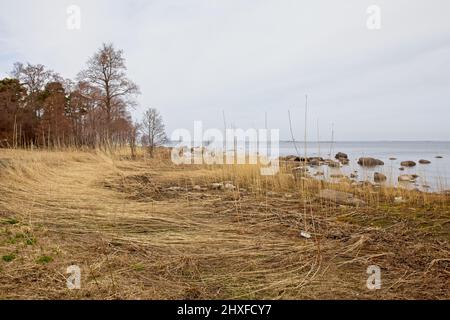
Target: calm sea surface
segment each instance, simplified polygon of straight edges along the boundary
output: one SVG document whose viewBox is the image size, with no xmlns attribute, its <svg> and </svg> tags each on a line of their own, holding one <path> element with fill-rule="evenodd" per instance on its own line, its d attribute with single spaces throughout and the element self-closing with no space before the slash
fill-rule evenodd
<svg viewBox="0 0 450 320">
<path fill-rule="evenodd" d="M 343 152 L 349 155 L 350 164 L 339 169 L 333 169 L 323 166 L 318 169 L 324 171 L 326 177 L 338 170 L 345 174 L 349 174 L 354 171 L 358 171 L 358 180 L 372 180 L 374 172 L 380 172 L 385 174 L 388 178 L 388 183 L 394 185 L 398 185 L 397 179 L 400 174 L 416 174 L 420 176 L 416 184 L 409 184 L 404 186 L 430 191 L 440 191 L 450 189 L 450 141 L 446 142 L 442 142 L 410 141 L 406 142 L 389 141 L 383 142 L 307 142 L 306 154 L 308 157 L 315 156 L 320 156 L 324 158 L 333 158 L 337 152 Z M 357 163 L 358 157 L 373 157 L 384 161 L 385 165 L 372 168 L 366 168 L 360 167 Z M 280 156 L 289 155 L 298 155 L 293 142 L 287 141 L 281 141 L 279 145 L 279 152 Z M 400 161 L 412 160 L 418 164 L 414 167 L 400 171 Z M 304 142 L 296 142 L 297 149 L 300 156 L 305 156 L 305 146 Z M 417 163 L 421 159 L 429 160 L 432 164 L 424 165 Z M 398 160 L 389 160 L 389 158 L 395 158 Z M 438 156 L 444 157 L 440 159 L 436 158 Z M 170 143 L 170 145 L 175 145 L 175 143 Z"/>
</svg>

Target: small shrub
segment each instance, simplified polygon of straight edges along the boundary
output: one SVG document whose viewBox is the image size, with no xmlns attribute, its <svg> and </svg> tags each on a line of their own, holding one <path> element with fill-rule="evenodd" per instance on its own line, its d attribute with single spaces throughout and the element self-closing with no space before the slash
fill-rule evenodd
<svg viewBox="0 0 450 320">
<path fill-rule="evenodd" d="M 39 257 L 36 262 L 39 264 L 46 264 L 53 261 L 53 258 L 50 256 L 44 255 L 40 257 Z"/>
<path fill-rule="evenodd" d="M 31 237 L 29 239 L 28 237 L 25 241 L 26 244 L 28 245 L 32 245 L 36 244 L 36 239 Z"/>
<path fill-rule="evenodd" d="M 132 266 L 135 271 L 143 271 L 145 270 L 145 266 L 141 264 L 137 263 L 139 264 L 136 264 Z"/>
<path fill-rule="evenodd" d="M 19 221 L 15 219 L 11 218 L 5 220 L 4 219 L 3 224 L 7 224 L 14 225 L 19 223 Z"/>
<path fill-rule="evenodd" d="M 10 262 L 15 259 L 16 256 L 13 254 L 10 254 L 2 256 L 2 260 L 6 262 Z"/>
</svg>

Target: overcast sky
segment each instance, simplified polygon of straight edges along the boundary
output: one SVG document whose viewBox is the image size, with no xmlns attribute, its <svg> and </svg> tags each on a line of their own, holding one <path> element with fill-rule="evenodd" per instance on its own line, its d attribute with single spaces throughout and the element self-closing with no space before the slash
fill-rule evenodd
<svg viewBox="0 0 450 320">
<path fill-rule="evenodd" d="M 319 125 L 321 139 L 329 141 L 333 122 L 336 140 L 450 140 L 450 1 L 446 0 L 269 0 L 145 0 L 139 1 L 85 0 L 15 0 L 0 2 L 0 77 L 6 76 L 16 61 L 43 64 L 69 78 L 74 78 L 86 61 L 103 42 L 112 42 L 125 52 L 129 77 L 140 86 L 142 94 L 138 98 L 139 106 L 132 114 L 138 120 L 144 108 L 151 106 L 161 110 L 169 133 L 178 128 L 193 129 L 193 120 L 202 120 L 206 128 L 223 128 L 222 110 L 224 109 L 228 123 L 240 128 L 264 128 L 264 112 L 267 112 L 269 128 L 279 128 L 282 139 L 289 139 L 288 109 L 291 113 L 296 139 L 302 139 L 304 127 L 304 95 L 309 95 L 308 135 L 311 140 L 317 140 L 317 121 Z M 68 6 L 74 4 L 81 8 L 81 29 L 69 30 L 66 26 Z M 371 4 L 381 8 L 381 30 L 368 30 L 366 23 L 369 16 L 366 11 Z"/>
</svg>

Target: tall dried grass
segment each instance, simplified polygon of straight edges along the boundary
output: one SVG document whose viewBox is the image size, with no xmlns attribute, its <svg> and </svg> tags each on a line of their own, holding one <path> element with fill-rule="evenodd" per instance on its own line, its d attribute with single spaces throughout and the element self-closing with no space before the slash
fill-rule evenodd
<svg viewBox="0 0 450 320">
<path fill-rule="evenodd" d="M 295 299 L 314 298 L 448 298 L 449 250 L 449 198 L 443 195 L 427 194 L 390 188 L 356 187 L 344 182 L 336 184 L 293 176 L 287 164 L 279 175 L 267 177 L 259 175 L 259 166 L 243 165 L 201 166 L 175 166 L 170 162 L 167 150 L 161 149 L 156 158 L 149 158 L 142 149 L 134 161 L 125 149 L 109 153 L 98 151 L 80 152 L 75 150 L 51 151 L 0 150 L 0 256 L 15 256 L 11 261 L 0 261 L 0 298 L 97 298 L 101 299 L 244 298 Z M 318 198 L 318 191 L 326 188 L 351 192 L 367 202 L 367 207 L 342 206 Z M 369 264 L 379 264 L 383 270 L 383 288 L 374 292 L 366 288 L 366 269 Z M 66 267 L 77 263 L 82 269 L 82 289 L 70 291 L 65 287 Z M 211 190 L 211 183 L 228 181 L 236 186 L 235 190 Z M 393 198 L 401 195 L 407 202 L 394 205 Z M 301 230 L 312 234 L 309 239 L 299 235 Z"/>
</svg>

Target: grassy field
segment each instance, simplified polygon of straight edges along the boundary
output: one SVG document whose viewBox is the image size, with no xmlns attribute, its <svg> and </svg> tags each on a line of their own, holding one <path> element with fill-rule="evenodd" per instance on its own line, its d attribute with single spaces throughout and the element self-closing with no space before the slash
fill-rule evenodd
<svg viewBox="0 0 450 320">
<path fill-rule="evenodd" d="M 132 161 L 125 151 L 113 155 L 100 152 L 0 150 L 0 299 L 7 299 L 239 299 L 257 298 L 280 299 L 450 299 L 450 196 L 441 194 L 431 194 L 373 186 L 354 186 L 347 179 L 338 184 L 330 184 L 305 177 L 296 177 L 291 174 L 290 165 L 283 165 L 281 174 L 268 177 L 260 176 L 258 166 L 241 165 L 219 166 L 174 166 L 167 152 L 162 151 L 152 160 L 141 155 Z M 368 204 L 363 206 L 342 205 L 322 199 L 318 194 L 323 189 L 340 190 L 351 193 Z M 66 286 L 66 267 L 77 264 L 81 269 L 81 290 L 69 290 Z M 366 287 L 367 269 L 371 265 L 381 266 L 382 289 L 370 290 Z M 214 189 L 212 183 L 229 183 L 237 188 Z M 303 231 L 311 234 L 310 238 L 299 235 Z"/>
</svg>

